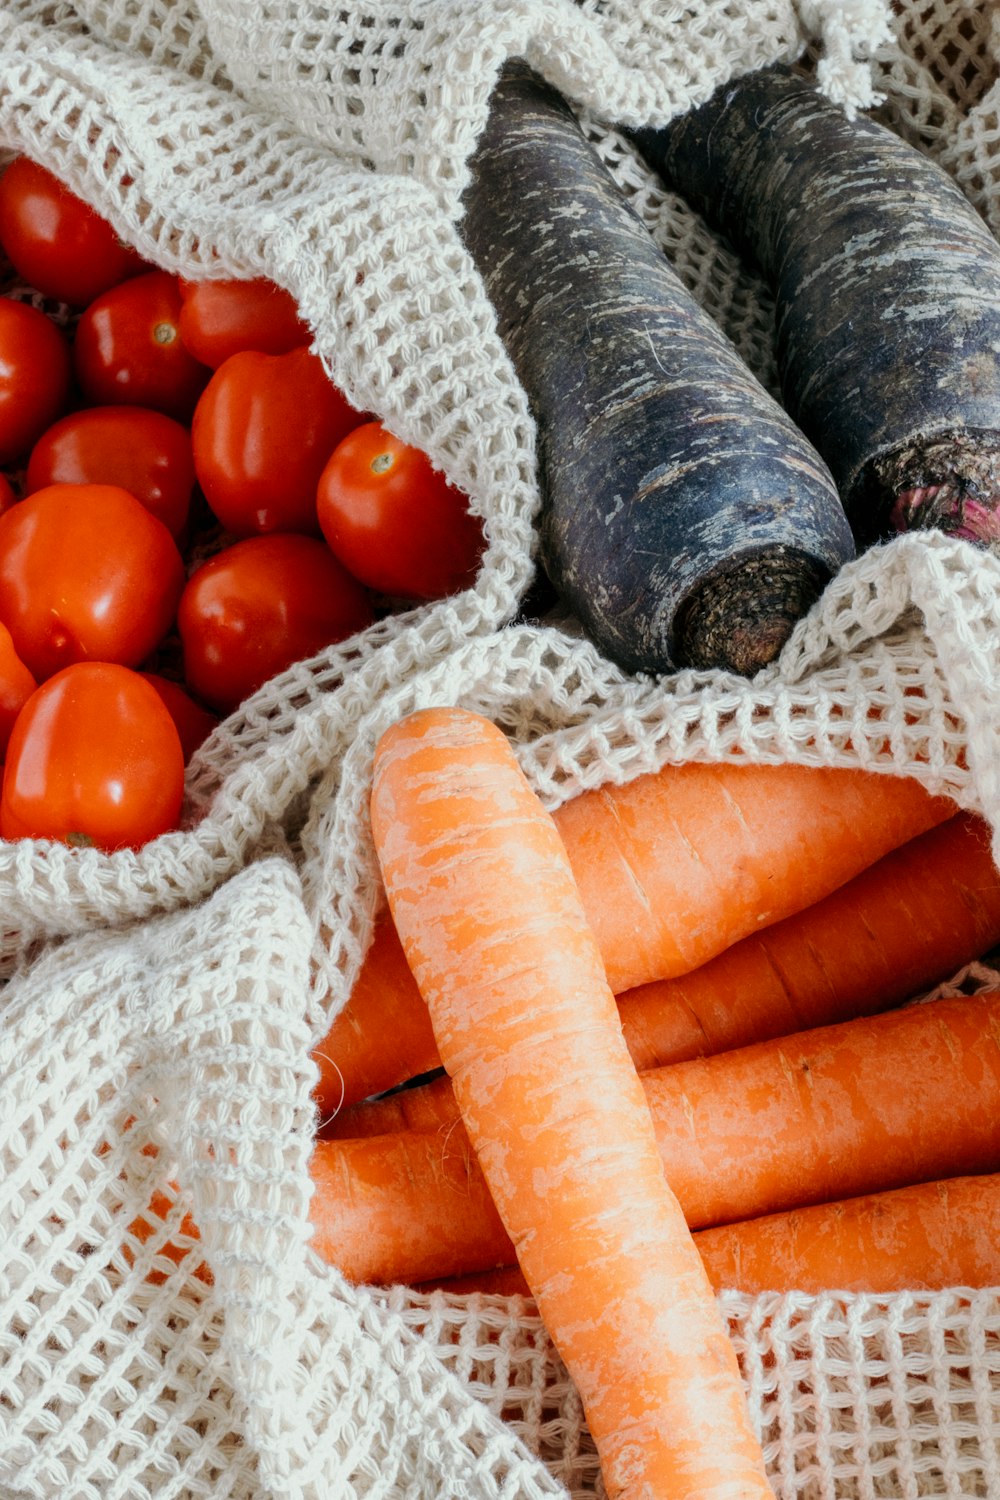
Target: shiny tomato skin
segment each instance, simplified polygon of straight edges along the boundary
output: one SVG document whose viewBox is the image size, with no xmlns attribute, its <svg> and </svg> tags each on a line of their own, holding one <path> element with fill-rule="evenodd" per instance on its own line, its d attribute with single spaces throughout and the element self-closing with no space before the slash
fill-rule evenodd
<svg viewBox="0 0 1000 1500">
<path fill-rule="evenodd" d="M 12 729 L 20 711 L 37 686 L 35 679 L 16 653 L 10 633 L 4 625 L 0 624 L 0 763 L 3 759 Z"/>
<path fill-rule="evenodd" d="M 182 301 L 177 277 L 161 271 L 150 271 L 114 286 L 89 304 L 79 320 L 74 343 L 74 362 L 77 380 L 88 405 L 134 405 L 152 408 L 187 423 L 211 372 L 191 355 L 180 338 L 179 324 Z"/>
<path fill-rule="evenodd" d="M 247 352 L 231 355 L 213 375 L 193 414 L 192 433 L 196 474 L 208 504 L 225 529 L 237 537 L 274 532 L 320 533 L 316 513 L 316 486 L 326 461 L 341 439 L 364 420 L 330 381 L 319 358 L 304 347 L 279 356 Z"/>
<path fill-rule="evenodd" d="M 110 853 L 123 848 L 134 849 L 177 826 L 183 795 L 184 763 L 180 740 L 172 718 L 153 688 L 135 672 L 118 664 L 91 662 L 69 665 L 42 684 L 23 707 L 10 738 L 0 803 L 0 835 L 6 839 L 33 837 L 97 847 Z"/>
<path fill-rule="evenodd" d="M 166 526 L 176 540 L 187 523 L 195 477 L 189 428 L 164 413 L 140 406 L 111 406 L 88 407 L 67 415 L 44 432 L 32 450 L 26 471 L 25 492 L 29 494 L 55 483 L 91 483 L 110 484 L 127 490 Z"/>
<path fill-rule="evenodd" d="M 366 592 L 339 564 L 321 540 L 294 533 L 276 533 L 239 541 L 212 557 L 190 577 L 178 606 L 177 622 L 183 648 L 185 682 L 194 695 L 221 713 L 229 713 L 273 675 L 368 626 L 374 616 Z"/>
<path fill-rule="evenodd" d="M 217 717 L 195 702 L 179 683 L 155 673 L 142 671 L 141 675 L 156 691 L 170 714 L 178 731 L 186 764 L 218 723 Z"/>
<path fill-rule="evenodd" d="M 8 464 L 24 456 L 44 430 L 60 416 L 68 403 L 72 372 L 69 345 L 60 328 L 44 313 L 31 305 L 3 297 L 0 301 L 0 463 Z"/>
<path fill-rule="evenodd" d="M 23 156 L 13 161 L 0 178 L 0 243 L 20 277 L 45 296 L 82 308 L 116 284 L 148 268 L 138 253 L 121 241 L 111 225 L 61 183 L 51 172 Z"/>
<path fill-rule="evenodd" d="M 19 655 L 39 683 L 72 662 L 101 660 L 136 667 L 155 649 L 172 625 L 184 580 L 183 562 L 168 529 L 127 492 L 115 486 L 63 484 L 38 490 L 0 518 L 0 620 L 8 627 Z"/>
<path fill-rule="evenodd" d="M 276 355 L 310 344 L 312 336 L 308 327 L 299 317 L 296 303 L 288 292 L 266 279 L 244 280 L 181 282 L 183 302 L 180 318 L 181 338 L 194 357 L 214 370 L 234 353 L 255 352 Z"/>
<path fill-rule="evenodd" d="M 376 592 L 408 599 L 428 600 L 441 598 L 472 585 L 485 545 L 481 522 L 469 512 L 467 497 L 444 478 L 421 449 L 402 443 L 377 422 L 369 422 L 347 435 L 333 452 L 318 482 L 317 513 L 322 533 L 334 554 L 355 577 Z"/>
</svg>

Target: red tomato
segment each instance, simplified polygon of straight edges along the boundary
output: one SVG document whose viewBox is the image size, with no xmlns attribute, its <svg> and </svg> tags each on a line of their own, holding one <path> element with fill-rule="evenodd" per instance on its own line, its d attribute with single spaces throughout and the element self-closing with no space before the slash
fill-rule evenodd
<svg viewBox="0 0 1000 1500">
<path fill-rule="evenodd" d="M 179 735 L 186 764 L 218 723 L 217 718 L 207 710 L 194 702 L 180 684 L 154 673 L 142 672 L 141 676 L 155 689 L 171 716 Z"/>
<path fill-rule="evenodd" d="M 26 477 L 26 494 L 56 483 L 98 483 L 119 486 L 133 495 L 178 538 L 186 523 L 195 479 L 189 429 L 164 413 L 136 406 L 89 407 L 64 417 L 45 432 L 31 451 Z"/>
<path fill-rule="evenodd" d="M 17 497 L 12 485 L 5 475 L 0 474 L 0 516 L 13 507 L 17 502 Z"/>
<path fill-rule="evenodd" d="M 0 623 L 0 761 L 2 761 L 13 726 L 22 707 L 37 686 L 34 678 L 15 651 L 12 639 L 7 628 Z"/>
<path fill-rule="evenodd" d="M 0 463 L 9 463 L 23 456 L 41 434 L 64 410 L 68 400 L 71 381 L 71 358 L 66 338 L 54 322 L 38 309 L 8 298 L 0 298 Z"/>
<path fill-rule="evenodd" d="M 153 408 L 186 423 L 211 373 L 186 350 L 179 333 L 181 298 L 177 277 L 154 270 L 119 284 L 93 301 L 82 315 L 75 335 L 74 356 L 77 379 L 89 405 L 135 405 Z"/>
<path fill-rule="evenodd" d="M 352 431 L 337 447 L 323 471 L 317 490 L 317 513 L 321 529 L 329 547 L 351 573 L 370 588 L 384 594 L 417 599 L 438 599 L 472 585 L 485 544 L 481 522 L 469 512 L 467 498 L 434 469 L 425 453 L 396 439 L 375 421 Z"/>
<path fill-rule="evenodd" d="M 189 580 L 179 603 L 177 621 L 183 647 L 185 680 L 195 696 L 226 714 L 275 674 L 368 626 L 373 617 L 369 599 L 359 584 L 345 571 L 320 540 L 296 534 L 279 533 L 240 541 L 211 558 Z"/>
<path fill-rule="evenodd" d="M 39 682 L 73 662 L 98 660 L 136 666 L 150 654 L 170 628 L 184 581 L 183 562 L 169 531 L 132 496 L 118 486 L 92 485 L 53 485 L 26 498 L 0 518 L 0 620 L 8 627 L 19 655 Z"/>
<path fill-rule="evenodd" d="M 120 240 L 111 226 L 43 167 L 23 157 L 12 162 L 0 179 L 0 243 L 20 277 L 44 295 L 81 308 L 111 287 L 146 268 L 146 264 L 136 252 Z"/>
<path fill-rule="evenodd" d="M 183 794 L 184 764 L 180 741 L 173 720 L 153 688 L 136 673 L 115 663 L 88 662 L 71 665 L 50 678 L 29 699 L 18 718 L 10 739 L 0 804 L 0 833 L 6 839 L 29 837 L 53 839 L 74 845 L 93 845 L 108 852 L 136 847 L 177 826 Z"/>
<path fill-rule="evenodd" d="M 338 441 L 364 419 L 331 383 L 318 357 L 303 347 L 280 356 L 249 352 L 233 355 L 213 375 L 195 410 L 192 432 L 196 473 L 209 506 L 226 529 L 238 536 L 277 531 L 317 534 L 316 489 L 321 471 Z"/>
<path fill-rule="evenodd" d="M 276 355 L 310 343 L 312 337 L 308 326 L 299 319 L 296 303 L 289 293 L 267 280 L 259 279 L 246 281 L 209 281 L 198 283 L 180 282 L 183 301 L 180 319 L 181 338 L 195 358 L 214 370 L 234 353 L 250 351 Z"/>
</svg>

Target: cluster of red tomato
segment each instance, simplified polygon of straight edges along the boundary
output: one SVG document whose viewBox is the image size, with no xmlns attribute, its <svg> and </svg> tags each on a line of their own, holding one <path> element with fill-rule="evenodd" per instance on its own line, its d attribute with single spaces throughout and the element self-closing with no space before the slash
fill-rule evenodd
<svg viewBox="0 0 1000 1500">
<path fill-rule="evenodd" d="M 440 598 L 471 584 L 484 547 L 481 524 L 426 457 L 353 408 L 328 379 L 290 295 L 266 281 L 189 283 L 147 265 L 104 221 L 37 164 L 21 157 L 0 177 L 0 245 L 22 283 L 79 313 L 74 332 L 28 301 L 0 297 L 0 464 L 21 477 L 17 489 L 0 474 L 0 835 L 46 837 L 112 849 L 137 846 L 177 825 L 186 760 L 216 722 L 277 672 L 362 629 L 393 602 Z M 174 632 L 179 639 L 181 683 L 149 669 Z M 214 547 L 204 548 L 204 523 L 213 527 Z"/>
</svg>

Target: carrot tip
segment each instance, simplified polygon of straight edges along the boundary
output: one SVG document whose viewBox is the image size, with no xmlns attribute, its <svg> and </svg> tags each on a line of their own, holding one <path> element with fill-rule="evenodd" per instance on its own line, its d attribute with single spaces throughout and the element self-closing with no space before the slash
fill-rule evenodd
<svg viewBox="0 0 1000 1500">
<path fill-rule="evenodd" d="M 780 652 L 796 623 L 821 594 L 830 575 L 806 554 L 782 545 L 761 550 L 710 577 L 689 597 L 679 617 L 675 655 L 681 665 L 698 668 L 722 668 L 750 677 L 770 663 Z"/>
<path fill-rule="evenodd" d="M 882 490 L 884 507 L 888 495 L 888 527 L 897 532 L 934 529 L 1000 552 L 1000 446 L 996 433 L 961 431 L 946 434 L 887 454 L 874 465 L 868 482 Z"/>
<path fill-rule="evenodd" d="M 960 481 L 952 481 L 940 485 L 918 486 L 901 493 L 897 498 L 890 517 L 891 523 L 897 531 L 939 529 L 951 536 L 1000 550 L 1000 494 L 991 496 L 987 503 L 970 495 Z"/>
</svg>

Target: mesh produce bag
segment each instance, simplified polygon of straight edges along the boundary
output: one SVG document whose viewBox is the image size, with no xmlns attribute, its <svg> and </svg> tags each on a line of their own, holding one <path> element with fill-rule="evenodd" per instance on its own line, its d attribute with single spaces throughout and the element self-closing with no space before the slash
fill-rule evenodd
<svg viewBox="0 0 1000 1500">
<path fill-rule="evenodd" d="M 309 1248 L 310 1050 L 349 995 L 382 901 L 365 810 L 373 744 L 390 721 L 419 704 L 463 703 L 502 725 L 545 804 L 672 762 L 738 757 L 908 774 L 1000 825 L 1000 561 L 938 534 L 909 536 L 871 550 L 836 577 L 775 663 L 751 682 L 719 672 L 632 678 L 599 656 L 566 617 L 539 624 L 517 618 L 532 572 L 537 490 L 532 423 L 456 225 L 466 165 L 501 61 L 521 54 L 575 102 L 591 138 L 654 237 L 765 383 L 774 383 L 770 300 L 751 272 L 646 171 L 611 124 L 663 123 L 736 72 L 809 53 L 822 87 L 849 107 L 869 107 L 951 170 L 995 229 L 1000 231 L 999 27 L 992 6 L 915 0 L 890 18 L 875 1 L 691 0 L 685 6 L 534 0 L 487 8 L 447 0 L 327 6 L 304 0 L 78 0 L 78 4 L 8 0 L 0 14 L 0 148 L 42 160 L 157 265 L 192 277 L 268 275 L 295 295 L 332 377 L 352 401 L 431 454 L 484 518 L 489 545 L 474 589 L 443 602 L 400 612 L 269 683 L 214 732 L 190 765 L 183 827 L 133 855 L 16 843 L 0 847 L 0 1301 L 0 1492 L 11 1497 L 529 1497 L 601 1494 L 597 1463 L 574 1391 L 527 1301 L 351 1287 Z M 993 1290 L 930 1295 L 722 1297 L 776 1492 L 785 1497 L 1000 1495 L 1000 1301 Z M 1000 977 L 981 965 L 956 981 L 970 990 Z"/>
</svg>

